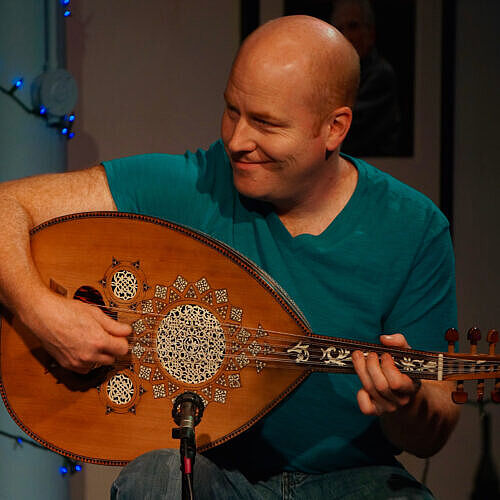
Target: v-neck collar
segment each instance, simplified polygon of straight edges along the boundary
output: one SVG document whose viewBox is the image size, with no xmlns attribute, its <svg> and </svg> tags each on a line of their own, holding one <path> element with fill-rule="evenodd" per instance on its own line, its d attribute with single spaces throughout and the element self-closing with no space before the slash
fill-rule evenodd
<svg viewBox="0 0 500 500">
<path fill-rule="evenodd" d="M 342 236 L 345 231 L 352 227 L 353 217 L 360 212 L 363 196 L 362 196 L 366 186 L 366 169 L 362 161 L 341 153 L 342 157 L 354 165 L 358 172 L 358 177 L 356 186 L 354 191 L 347 203 L 339 213 L 323 232 L 318 235 L 314 235 L 305 233 L 296 236 L 292 236 L 274 211 L 269 212 L 266 217 L 271 231 L 277 238 L 290 245 L 296 247 L 312 244 L 320 245 L 324 242 L 331 241 L 331 238 L 337 239 Z"/>
</svg>

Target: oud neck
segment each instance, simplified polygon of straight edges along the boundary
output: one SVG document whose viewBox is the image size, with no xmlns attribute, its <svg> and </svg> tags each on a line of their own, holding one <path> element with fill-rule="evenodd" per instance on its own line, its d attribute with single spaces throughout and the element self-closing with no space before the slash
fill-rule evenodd
<svg viewBox="0 0 500 500">
<path fill-rule="evenodd" d="M 315 335 L 300 338 L 296 343 L 286 350 L 287 355 L 298 365 L 313 371 L 343 373 L 354 373 L 352 355 L 354 351 L 360 350 L 366 357 L 370 351 L 380 355 L 387 353 L 391 355 L 397 368 L 402 372 L 414 379 L 449 380 L 494 378 L 500 377 L 500 356 L 482 355 L 467 355 L 451 353 L 444 353 L 389 347 L 381 345 Z"/>
</svg>

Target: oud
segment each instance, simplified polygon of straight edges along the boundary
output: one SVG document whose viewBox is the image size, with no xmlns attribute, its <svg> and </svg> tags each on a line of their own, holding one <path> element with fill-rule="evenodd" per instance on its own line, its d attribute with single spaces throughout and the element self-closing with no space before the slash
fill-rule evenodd
<svg viewBox="0 0 500 500">
<path fill-rule="evenodd" d="M 484 379 L 496 379 L 492 399 L 500 402 L 500 358 L 494 351 L 499 336 L 496 331 L 489 331 L 490 352 L 486 355 L 477 354 L 478 329 L 468 331 L 473 348 L 470 354 L 453 353 L 453 346 L 458 337 L 456 330 L 446 332 L 449 348 L 447 354 L 396 348 L 313 334 L 300 311 L 276 282 L 249 260 L 226 245 L 196 231 L 156 218 L 122 213 L 97 212 L 61 217 L 37 226 L 31 233 L 32 255 L 42 279 L 55 293 L 92 303 L 114 318 L 132 325 L 129 352 L 112 366 L 98 368 L 87 375 L 79 375 L 58 366 L 44 350 L 36 337 L 15 317 L 4 311 L 0 331 L 0 392 L 11 417 L 32 438 L 52 450 L 76 460 L 119 466 L 154 448 L 177 448 L 178 444 L 170 435 L 169 423 L 174 399 L 187 390 L 200 396 L 205 407 L 203 420 L 197 428 L 198 451 L 202 451 L 223 443 L 246 430 L 267 413 L 292 391 L 313 371 L 353 373 L 352 355 L 353 351 L 390 353 L 399 369 L 414 379 L 457 380 L 454 402 L 465 402 L 464 380 L 478 379 L 478 397 L 484 397 Z"/>
</svg>

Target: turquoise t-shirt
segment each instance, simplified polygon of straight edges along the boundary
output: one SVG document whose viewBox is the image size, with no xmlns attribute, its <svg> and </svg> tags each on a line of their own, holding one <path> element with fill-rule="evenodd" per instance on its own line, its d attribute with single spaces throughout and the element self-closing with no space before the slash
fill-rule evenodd
<svg viewBox="0 0 500 500">
<path fill-rule="evenodd" d="M 361 160 L 347 157 L 358 169 L 359 177 L 355 192 L 343 210 L 323 233 L 317 236 L 305 234 L 292 237 L 269 206 L 241 197 L 233 186 L 231 166 L 219 140 L 206 151 L 187 152 L 183 155 L 151 154 L 104 162 L 110 188 L 118 210 L 155 216 L 192 227 L 225 242 L 251 259 L 273 277 L 295 301 L 316 333 L 377 343 L 380 333 L 403 332 L 412 348 L 428 350 L 446 350 L 444 330 L 456 326 L 454 260 L 447 220 L 428 198 Z M 357 375 L 313 374 L 282 403 L 245 434 L 208 453 L 218 460 L 243 469 L 274 470 L 296 470 L 311 473 L 320 473 L 342 468 L 381 463 L 393 463 L 396 451 L 381 433 L 377 418 L 361 414 L 355 395 L 361 386 Z"/>
</svg>

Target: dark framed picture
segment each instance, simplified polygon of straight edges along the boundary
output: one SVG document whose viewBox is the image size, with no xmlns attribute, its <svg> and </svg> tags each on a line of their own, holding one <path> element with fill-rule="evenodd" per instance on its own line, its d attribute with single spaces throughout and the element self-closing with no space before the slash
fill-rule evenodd
<svg viewBox="0 0 500 500">
<path fill-rule="evenodd" d="M 414 113 L 415 21 L 415 0 L 378 0 L 374 2 L 367 0 L 284 0 L 284 15 L 305 14 L 317 17 L 335 26 L 353 44 L 360 58 L 361 70 L 361 77 L 357 100 L 353 112 L 353 121 L 349 135 L 344 144 L 344 152 L 357 156 L 413 156 Z"/>
</svg>

